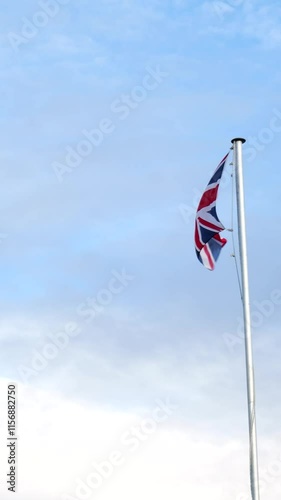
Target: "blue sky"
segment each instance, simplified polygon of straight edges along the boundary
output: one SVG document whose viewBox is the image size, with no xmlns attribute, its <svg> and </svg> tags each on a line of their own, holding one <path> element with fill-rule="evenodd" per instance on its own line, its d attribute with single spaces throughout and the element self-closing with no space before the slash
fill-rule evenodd
<svg viewBox="0 0 281 500">
<path fill-rule="evenodd" d="M 193 244 L 194 207 L 214 168 L 229 149 L 233 136 L 245 136 L 245 183 L 252 307 L 257 325 L 253 327 L 261 472 L 265 497 L 274 500 L 281 491 L 281 474 L 275 472 L 280 459 L 279 349 L 280 301 L 272 302 L 281 290 L 279 244 L 281 174 L 278 161 L 281 127 L 280 67 L 281 32 L 280 21 L 281 8 L 277 2 L 157 0 L 146 1 L 112 0 L 95 3 L 88 0 L 53 1 L 15 0 L 12 5 L 6 1 L 1 14 L 1 178 L 2 208 L 0 218 L 1 248 L 1 403 L 3 407 L 7 380 L 18 382 L 20 447 L 18 493 L 20 500 L 82 498 L 76 490 L 80 479 L 86 484 L 92 461 L 102 462 L 115 447 L 119 436 L 135 422 L 147 417 L 160 399 L 170 398 L 178 406 L 134 454 L 98 488 L 85 492 L 84 498 L 151 498 L 185 498 L 227 500 L 248 500 L 248 454 L 244 354 L 240 333 L 241 306 L 234 266 L 230 233 L 214 274 L 207 272 L 196 260 Z M 112 132 L 102 134 L 101 142 L 73 168 L 66 165 L 66 152 L 75 150 L 85 137 L 82 131 L 99 130 L 102 121 L 110 121 Z M 231 219 L 231 184 L 227 173 L 218 206 L 221 220 L 229 228 Z M 59 332 L 68 344 L 44 362 L 45 348 Z M 63 332 L 69 323 L 75 324 L 80 333 L 66 337 Z M 54 167 L 58 163 L 68 170 L 58 177 Z M 42 454 L 42 466 L 34 464 L 33 455 Z M 87 427 L 88 442 L 81 441 L 81 429 Z M 115 278 L 123 272 L 129 276 L 125 283 Z M 58 415 L 63 446 L 59 449 Z M 123 101 L 123 114 L 115 108 Z M 148 80 L 154 89 L 143 88 Z M 0 459 L 5 471 L 5 454 Z"/>
</svg>

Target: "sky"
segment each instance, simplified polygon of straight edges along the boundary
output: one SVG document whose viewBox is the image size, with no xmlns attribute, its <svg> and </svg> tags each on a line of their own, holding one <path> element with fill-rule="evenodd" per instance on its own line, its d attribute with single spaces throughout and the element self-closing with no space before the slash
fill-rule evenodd
<svg viewBox="0 0 281 500">
<path fill-rule="evenodd" d="M 193 240 L 195 206 L 214 169 L 229 150 L 234 136 L 247 138 L 243 149 L 249 268 L 255 367 L 261 497 L 274 500 L 281 494 L 280 370 L 281 270 L 279 253 L 281 213 L 279 150 L 281 131 L 280 60 L 281 40 L 281 7 L 277 1 L 106 0 L 17 0 L 3 2 L 0 18 L 1 158 L 0 262 L 2 281 L 0 289 L 0 410 L 0 498 L 8 499 L 7 395 L 8 385 L 17 386 L 17 499 L 22 500 L 171 499 L 250 500 L 249 485 L 247 400 L 241 305 L 230 232 L 214 272 L 207 271 L 196 259 Z M 221 185 L 217 211 L 225 227 L 232 229 L 232 167 L 228 165 Z M 237 252 L 237 230 L 234 216 L 234 239 Z"/>
</svg>

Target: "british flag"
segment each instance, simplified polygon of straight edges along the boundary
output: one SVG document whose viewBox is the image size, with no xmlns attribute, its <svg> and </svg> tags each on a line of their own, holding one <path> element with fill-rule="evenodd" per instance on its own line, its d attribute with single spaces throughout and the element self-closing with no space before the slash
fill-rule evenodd
<svg viewBox="0 0 281 500">
<path fill-rule="evenodd" d="M 195 222 L 195 248 L 198 259 L 208 270 L 213 270 L 222 248 L 227 242 L 226 238 L 221 238 L 219 233 L 225 229 L 224 227 L 218 218 L 216 210 L 216 203 L 220 181 L 222 176 L 224 167 L 226 163 L 229 153 L 221 161 L 206 188 L 202 196 L 197 210 Z"/>
</svg>

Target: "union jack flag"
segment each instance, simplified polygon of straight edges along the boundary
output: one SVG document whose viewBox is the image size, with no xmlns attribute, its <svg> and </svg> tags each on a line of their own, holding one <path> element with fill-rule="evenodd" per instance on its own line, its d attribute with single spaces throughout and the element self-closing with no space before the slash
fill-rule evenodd
<svg viewBox="0 0 281 500">
<path fill-rule="evenodd" d="M 217 216 L 216 207 L 216 203 L 220 181 L 222 176 L 224 167 L 226 163 L 229 153 L 221 161 L 206 188 L 200 200 L 196 215 L 195 224 L 195 248 L 198 259 L 208 270 L 213 270 L 222 248 L 227 242 L 226 238 L 221 238 L 219 233 L 225 229 Z"/>
</svg>

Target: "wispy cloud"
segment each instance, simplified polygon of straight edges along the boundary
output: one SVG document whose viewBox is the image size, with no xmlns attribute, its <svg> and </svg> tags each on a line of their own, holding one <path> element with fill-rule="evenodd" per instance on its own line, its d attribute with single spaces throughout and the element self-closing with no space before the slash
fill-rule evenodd
<svg viewBox="0 0 281 500">
<path fill-rule="evenodd" d="M 220 35 L 230 39 L 238 36 L 258 42 L 260 46 L 266 49 L 277 49 L 281 47 L 281 30 L 280 26 L 281 14 L 281 8 L 274 2 L 265 5 L 261 2 L 254 2 L 247 0 L 237 2 L 225 1 L 215 1 L 204 2 L 202 6 L 202 12 L 206 15 L 206 20 L 209 24 L 206 28 L 206 33 Z"/>
</svg>

